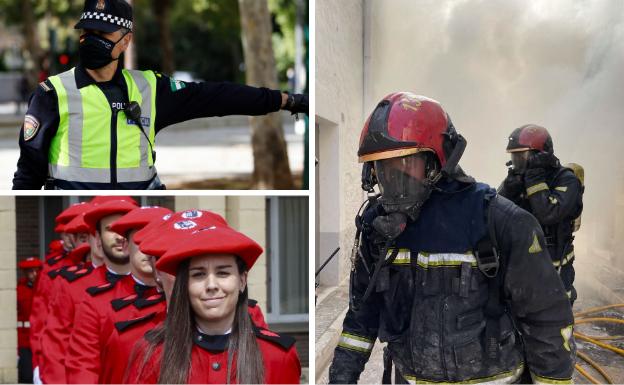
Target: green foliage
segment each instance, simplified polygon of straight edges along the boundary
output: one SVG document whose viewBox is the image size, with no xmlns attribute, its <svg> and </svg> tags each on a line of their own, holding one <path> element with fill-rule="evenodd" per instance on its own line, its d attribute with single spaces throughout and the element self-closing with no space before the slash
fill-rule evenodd
<svg viewBox="0 0 624 385">
<path fill-rule="evenodd" d="M 202 80 L 245 82 L 238 1 L 234 0 L 172 0 L 170 15 L 171 36 L 174 49 L 175 67 L 177 71 L 189 71 Z M 34 18 L 44 24 L 48 14 L 55 25 L 63 26 L 55 30 L 59 49 L 64 49 L 68 46 L 75 50 L 78 34 L 73 30 L 73 26 L 78 20 L 84 4 L 83 0 L 0 0 L 0 21 L 8 25 L 20 25 L 23 21 L 21 1 L 30 1 L 33 6 Z M 286 88 L 286 70 L 294 66 L 295 45 L 294 36 L 294 28 L 296 20 L 296 11 L 295 0 L 269 0 L 269 8 L 272 14 L 273 32 L 272 36 L 280 87 Z M 161 70 L 161 47 L 153 5 L 154 0 L 134 0 L 135 38 L 139 68 L 147 68 Z M 45 48 L 49 39 L 45 36 L 38 36 Z"/>
</svg>

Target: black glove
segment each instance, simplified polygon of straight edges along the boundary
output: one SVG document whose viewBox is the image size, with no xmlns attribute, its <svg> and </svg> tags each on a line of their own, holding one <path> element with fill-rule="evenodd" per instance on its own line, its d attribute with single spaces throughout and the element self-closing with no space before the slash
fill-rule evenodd
<svg viewBox="0 0 624 385">
<path fill-rule="evenodd" d="M 542 169 L 554 166 L 555 164 L 555 159 L 553 155 L 547 152 L 540 151 L 540 152 L 531 151 L 528 158 L 527 163 L 527 169 L 541 168 Z"/>
<path fill-rule="evenodd" d="M 521 194 L 524 189 L 524 185 L 523 176 L 517 173 L 511 168 L 509 168 L 508 175 L 503 182 L 503 189 L 500 193 L 505 197 L 512 200 Z"/>
<path fill-rule="evenodd" d="M 545 176 L 546 172 L 544 168 L 530 168 L 525 171 L 524 180 L 525 178 L 525 184 L 529 187 L 534 185 L 545 181 Z"/>
<path fill-rule="evenodd" d="M 304 113 L 309 115 L 309 106 L 308 95 L 304 94 L 292 94 L 288 93 L 288 98 L 286 103 L 283 109 L 289 111 L 293 114 Z"/>
</svg>

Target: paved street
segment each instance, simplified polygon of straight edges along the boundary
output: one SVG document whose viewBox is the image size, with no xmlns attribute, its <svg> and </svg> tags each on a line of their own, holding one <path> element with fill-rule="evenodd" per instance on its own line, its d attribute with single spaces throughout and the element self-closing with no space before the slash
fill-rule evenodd
<svg viewBox="0 0 624 385">
<path fill-rule="evenodd" d="M 216 178 L 233 177 L 248 175 L 253 171 L 253 159 L 249 122 L 247 117 L 236 116 L 234 117 L 199 119 L 166 128 L 157 135 L 156 140 L 157 161 L 156 167 L 163 183 L 168 184 Z M 0 115 L 0 189 L 10 189 L 19 153 L 17 138 L 19 130 L 9 117 Z M 301 173 L 303 166 L 303 135 L 295 134 L 294 119 L 284 112 L 283 117 L 285 136 L 288 146 L 289 163 L 292 171 Z"/>
</svg>

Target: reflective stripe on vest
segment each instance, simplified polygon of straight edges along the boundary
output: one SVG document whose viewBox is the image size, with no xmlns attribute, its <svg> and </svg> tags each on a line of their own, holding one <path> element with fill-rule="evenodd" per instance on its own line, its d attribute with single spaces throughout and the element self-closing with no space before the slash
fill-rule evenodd
<svg viewBox="0 0 624 385">
<path fill-rule="evenodd" d="M 103 92 L 94 84 L 78 89 L 75 81 L 74 68 L 57 76 L 53 76 L 49 78 L 57 93 L 60 122 L 58 129 L 50 144 L 49 157 L 49 175 L 53 178 L 73 182 L 96 183 L 111 183 L 110 163 L 111 149 L 111 120 L 114 116 L 109 102 Z M 148 181 L 156 175 L 149 143 L 135 122 L 129 120 L 124 111 L 118 111 L 116 124 L 117 136 L 117 179 L 119 183 Z M 141 118 L 145 132 L 153 145 L 155 134 L 155 116 L 156 78 L 152 71 L 139 71 L 121 70 L 127 86 L 129 100 L 137 102 L 141 108 Z"/>
</svg>

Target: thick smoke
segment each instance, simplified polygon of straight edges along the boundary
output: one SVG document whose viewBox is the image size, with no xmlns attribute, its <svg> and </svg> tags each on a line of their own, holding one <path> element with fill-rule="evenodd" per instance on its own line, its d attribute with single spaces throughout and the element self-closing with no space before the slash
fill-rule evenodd
<svg viewBox="0 0 624 385">
<path fill-rule="evenodd" d="M 572 1 L 568 0 L 430 1 L 395 0 L 391 1 L 370 1 L 371 27 L 370 92 L 367 96 L 366 108 L 369 112 L 376 102 L 387 93 L 405 89 L 440 100 L 458 129 L 468 140 L 468 147 L 461 163 L 466 171 L 481 181 L 497 187 L 506 174 L 505 162 L 510 159 L 505 152 L 508 133 L 527 122 L 545 126 L 552 133 L 556 154 L 563 163 L 574 162 L 583 164 L 586 174 L 585 212 L 578 242 L 614 252 L 621 231 L 614 223 L 624 221 L 624 201 L 617 207 L 618 200 L 624 200 L 624 71 L 624 0 Z"/>
</svg>

